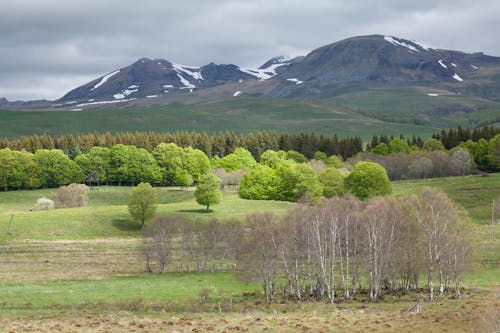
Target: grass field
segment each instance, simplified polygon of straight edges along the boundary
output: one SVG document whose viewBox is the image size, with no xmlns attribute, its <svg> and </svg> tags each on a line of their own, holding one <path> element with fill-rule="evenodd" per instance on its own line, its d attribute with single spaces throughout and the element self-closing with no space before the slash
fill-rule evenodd
<svg viewBox="0 0 500 333">
<path fill-rule="evenodd" d="M 260 332 L 269 331 L 292 332 L 300 331 L 329 332 L 482 332 L 496 329 L 493 323 L 498 314 L 499 302 L 497 297 L 499 277 L 500 227 L 487 225 L 491 200 L 500 197 L 500 173 L 486 177 L 477 176 L 394 182 L 395 195 L 418 193 L 423 186 L 434 186 L 442 189 L 470 215 L 476 242 L 474 271 L 465 276 L 466 290 L 462 301 L 440 296 L 433 304 L 423 302 L 424 294 L 390 297 L 383 302 L 373 304 L 362 298 L 351 302 L 335 304 L 261 304 L 258 285 L 244 282 L 232 273 L 198 273 L 172 272 L 162 275 L 144 273 L 144 263 L 139 254 L 140 226 L 129 217 L 126 204 L 131 187 L 96 187 L 91 191 L 88 207 L 42 211 L 31 211 L 37 198 L 50 195 L 54 190 L 0 192 L 0 236 L 4 235 L 10 216 L 14 214 L 12 227 L 0 254 L 0 331 L 74 331 L 78 332 L 99 331 L 113 332 L 134 331 L 222 332 L 245 331 Z M 243 218 L 247 213 L 270 210 L 282 214 L 291 203 L 240 200 L 235 193 L 226 192 L 222 201 L 208 214 L 194 201 L 192 189 L 156 188 L 160 202 L 158 215 L 180 214 L 192 219 L 216 217 L 222 219 Z M 421 313 L 412 313 L 407 310 L 417 303 L 423 307 Z"/>
<path fill-rule="evenodd" d="M 265 98 L 244 97 L 224 101 L 190 105 L 174 104 L 163 107 L 146 108 L 73 111 L 0 111 L 0 132 L 2 136 L 11 138 L 27 135 L 47 133 L 52 134 L 100 132 L 147 131 L 173 132 L 185 130 L 194 131 L 214 132 L 231 130 L 240 133 L 245 133 L 266 130 L 289 132 L 314 132 L 318 134 L 346 136 L 362 136 L 362 140 L 369 140 L 374 134 L 383 133 L 390 135 L 398 135 L 402 133 L 410 137 L 414 134 L 427 137 L 441 130 L 443 124 L 421 126 L 403 122 L 389 122 L 377 119 L 369 115 L 362 115 L 347 108 L 333 106 L 319 102 Z"/>
</svg>

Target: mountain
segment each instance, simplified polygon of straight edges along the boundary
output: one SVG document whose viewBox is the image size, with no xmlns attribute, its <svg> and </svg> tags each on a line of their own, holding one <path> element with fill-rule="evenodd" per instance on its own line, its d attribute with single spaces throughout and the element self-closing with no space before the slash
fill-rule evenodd
<svg viewBox="0 0 500 333">
<path fill-rule="evenodd" d="M 187 104 L 226 100 L 241 96 L 254 97 L 277 97 L 291 99 L 320 101 L 335 106 L 347 107 L 364 114 L 371 112 L 378 118 L 392 118 L 409 108 L 416 113 L 411 117 L 420 117 L 424 113 L 454 114 L 496 107 L 500 104 L 500 58 L 477 53 L 470 53 L 432 48 L 417 42 L 391 36 L 371 35 L 350 38 L 317 48 L 305 56 L 293 58 L 281 57 L 271 58 L 258 68 L 248 69 L 232 64 L 219 64 L 211 63 L 201 67 L 182 65 L 162 59 L 143 58 L 126 67 L 115 70 L 69 92 L 57 101 L 18 102 L 10 103 L 5 100 L 0 101 L 0 107 L 83 110 L 92 108 L 165 106 L 176 102 Z M 422 95 L 426 100 L 420 102 Z M 419 102 L 410 102 L 417 98 Z M 388 116 L 384 112 L 394 113 Z"/>
</svg>

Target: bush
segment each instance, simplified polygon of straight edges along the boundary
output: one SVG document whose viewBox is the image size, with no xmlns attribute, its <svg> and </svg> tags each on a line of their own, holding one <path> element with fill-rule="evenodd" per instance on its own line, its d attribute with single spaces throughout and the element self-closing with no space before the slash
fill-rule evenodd
<svg viewBox="0 0 500 333">
<path fill-rule="evenodd" d="M 35 206 L 37 210 L 45 210 L 54 209 L 55 206 L 53 201 L 50 199 L 45 197 L 41 197 L 43 198 L 39 198 L 36 202 L 36 204 Z"/>
<path fill-rule="evenodd" d="M 346 177 L 345 182 L 346 187 L 357 197 L 361 199 L 367 199 L 376 196 L 390 194 L 393 190 L 385 169 L 380 164 L 369 162 L 358 162 L 356 165 L 354 170 Z"/>
<path fill-rule="evenodd" d="M 87 205 L 88 201 L 89 188 L 83 184 L 77 184 L 73 183 L 66 186 L 61 186 L 56 194 L 51 198 L 54 202 L 56 208 L 62 208 L 83 207 Z"/>
</svg>

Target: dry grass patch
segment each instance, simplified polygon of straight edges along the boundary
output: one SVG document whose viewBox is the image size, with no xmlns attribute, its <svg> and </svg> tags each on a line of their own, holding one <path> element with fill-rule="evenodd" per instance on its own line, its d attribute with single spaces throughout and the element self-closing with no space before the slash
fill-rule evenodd
<svg viewBox="0 0 500 333">
<path fill-rule="evenodd" d="M 144 264 L 138 250 L 140 239 L 130 239 L 110 238 L 108 239 L 80 240 L 37 241 L 14 241 L 5 246 L 3 252 L 0 256 L 0 282 L 5 283 L 23 283 L 69 279 L 102 279 L 127 274 L 135 274 L 144 272 Z"/>
</svg>

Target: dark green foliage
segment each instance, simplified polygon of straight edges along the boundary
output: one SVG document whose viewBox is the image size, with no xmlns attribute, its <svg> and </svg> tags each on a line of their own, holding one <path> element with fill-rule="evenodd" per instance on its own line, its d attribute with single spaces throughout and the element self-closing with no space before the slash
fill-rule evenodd
<svg viewBox="0 0 500 333">
<path fill-rule="evenodd" d="M 357 197 L 361 199 L 365 199 L 377 196 L 390 194 L 393 190 L 385 169 L 377 163 L 367 162 L 358 162 L 353 171 L 346 177 L 345 182 L 347 189 Z"/>
</svg>

